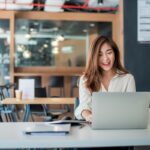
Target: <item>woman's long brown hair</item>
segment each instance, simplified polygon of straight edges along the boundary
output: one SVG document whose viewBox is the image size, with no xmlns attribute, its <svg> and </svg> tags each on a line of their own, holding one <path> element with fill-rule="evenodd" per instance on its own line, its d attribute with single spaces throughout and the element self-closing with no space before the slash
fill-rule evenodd
<svg viewBox="0 0 150 150">
<path fill-rule="evenodd" d="M 129 72 L 121 65 L 120 58 L 120 53 L 118 47 L 115 42 L 111 39 L 107 37 L 103 36 L 100 36 L 96 38 L 91 46 L 91 49 L 87 64 L 84 75 L 85 79 L 85 86 L 89 89 L 91 93 L 95 91 L 99 91 L 101 87 L 102 70 L 99 66 L 99 52 L 103 44 L 106 43 L 111 47 L 114 52 L 115 57 L 114 66 L 113 64 L 114 69 L 119 70 L 120 72 L 120 74 L 125 74 Z"/>
</svg>

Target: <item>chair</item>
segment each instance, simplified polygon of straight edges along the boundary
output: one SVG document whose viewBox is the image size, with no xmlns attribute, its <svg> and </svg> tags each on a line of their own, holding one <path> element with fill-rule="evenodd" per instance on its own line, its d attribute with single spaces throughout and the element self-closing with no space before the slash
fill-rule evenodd
<svg viewBox="0 0 150 150">
<path fill-rule="evenodd" d="M 0 89 L 0 100 L 4 99 L 3 98 L 3 94 L 1 90 L 1 86 Z M 1 113 L 3 110 L 3 106 L 4 105 L 0 104 L 0 111 Z M 3 122 L 2 116 L 0 112 L 0 121 L 1 122 Z"/>
<path fill-rule="evenodd" d="M 49 93 L 48 96 L 51 97 L 65 97 L 65 93 L 64 82 L 64 76 L 53 76 L 49 78 L 48 93 Z M 59 88 L 60 89 L 59 96 L 57 96 L 51 95 L 51 89 L 54 88 Z M 63 112 L 61 113 L 65 112 L 69 112 L 70 110 L 70 109 L 69 105 L 64 105 L 65 108 L 63 109 L 59 109 L 58 112 Z"/>
<path fill-rule="evenodd" d="M 30 112 L 32 120 L 34 121 L 33 113 L 34 115 L 43 116 L 47 116 L 47 112 L 48 114 L 47 109 L 48 111 L 47 105 L 41 104 L 42 105 L 39 104 L 35 105 L 30 105 Z M 47 97 L 46 90 L 46 88 L 44 87 L 37 87 L 39 88 L 35 88 L 35 97 Z"/>
<path fill-rule="evenodd" d="M 72 76 L 71 83 L 71 89 L 70 94 L 72 98 L 74 95 L 74 89 L 77 88 L 78 88 L 78 83 L 79 77 L 77 76 Z"/>
<path fill-rule="evenodd" d="M 77 96 L 75 99 L 74 107 L 74 111 L 75 113 L 75 109 L 79 106 L 79 98 Z M 74 118 L 75 118 L 75 117 L 74 116 Z"/>
<path fill-rule="evenodd" d="M 15 122 L 17 121 L 17 113 L 15 105 L 8 106 L 4 105 L 0 105 L 0 107 L 1 115 L 0 120 L 3 121 L 2 117 L 2 113 L 5 117 L 7 122 L 8 121 L 10 121 L 8 120 Z M 8 97 L 12 97 L 11 92 L 12 89 L 15 89 L 16 85 L 14 84 L 8 84 L 0 86 L 0 99 L 2 100 Z"/>
<path fill-rule="evenodd" d="M 54 88 L 59 88 L 60 90 L 59 96 L 62 97 L 66 96 L 65 95 L 64 84 L 64 76 L 53 76 L 49 78 L 48 92 L 48 96 L 51 97 L 51 89 Z"/>
</svg>

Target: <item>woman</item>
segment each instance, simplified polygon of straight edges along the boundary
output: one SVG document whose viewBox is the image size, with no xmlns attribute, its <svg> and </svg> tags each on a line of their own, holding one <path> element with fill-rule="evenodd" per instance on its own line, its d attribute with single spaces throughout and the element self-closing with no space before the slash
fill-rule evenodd
<svg viewBox="0 0 150 150">
<path fill-rule="evenodd" d="M 121 64 L 120 59 L 120 55 L 119 50 L 115 42 L 112 40 L 104 36 L 101 36 L 96 38 L 92 45 L 91 49 L 91 53 L 89 57 L 88 63 L 85 71 L 83 75 L 81 76 L 79 86 L 79 95 L 80 103 L 78 107 L 75 111 L 75 115 L 77 119 L 83 119 L 90 122 L 92 121 L 91 98 L 92 92 L 135 92 L 136 90 L 135 85 L 135 81 L 133 75 L 130 74 Z"/>
</svg>

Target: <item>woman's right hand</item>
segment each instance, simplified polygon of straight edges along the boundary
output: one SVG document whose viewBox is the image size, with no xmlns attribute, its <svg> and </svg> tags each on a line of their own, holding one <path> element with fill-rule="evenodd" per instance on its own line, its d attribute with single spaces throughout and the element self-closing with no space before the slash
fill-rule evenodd
<svg viewBox="0 0 150 150">
<path fill-rule="evenodd" d="M 83 118 L 87 121 L 91 123 L 92 121 L 92 112 L 89 110 L 83 110 L 81 114 Z"/>
</svg>

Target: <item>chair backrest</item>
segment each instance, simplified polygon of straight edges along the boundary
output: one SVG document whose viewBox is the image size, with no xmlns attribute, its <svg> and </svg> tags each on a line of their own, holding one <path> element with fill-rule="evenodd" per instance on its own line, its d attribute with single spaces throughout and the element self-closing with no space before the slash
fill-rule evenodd
<svg viewBox="0 0 150 150">
<path fill-rule="evenodd" d="M 44 87 L 37 87 L 39 88 L 35 88 L 35 97 L 47 97 L 46 90 L 46 88 Z"/>
<path fill-rule="evenodd" d="M 13 93 L 12 89 L 13 91 L 16 87 L 16 84 L 9 83 L 1 86 L 0 87 L 0 98 L 1 100 L 8 97 L 12 97 L 13 96 L 12 91 Z"/>
<path fill-rule="evenodd" d="M 77 88 L 78 86 L 79 77 L 77 76 L 72 76 L 71 83 L 71 87 L 70 94 L 73 98 L 74 92 L 74 88 Z"/>
<path fill-rule="evenodd" d="M 16 108 L 15 105 L 9 105 L 11 106 L 2 105 L 1 103 L 0 107 L 0 111 L 2 112 L 6 119 L 6 121 L 12 121 L 16 122 L 17 121 L 16 116 L 16 111 L 15 113 Z M 2 86 L 0 86 L 0 99 L 2 100 L 8 97 L 12 97 L 13 95 L 12 93 L 16 87 L 16 84 L 15 84 L 10 83 L 6 84 Z M 0 121 L 3 121 L 2 117 L 0 115 Z M 7 115 L 8 114 L 10 115 Z"/>
<path fill-rule="evenodd" d="M 0 100 L 3 100 L 5 98 L 4 95 L 3 90 L 4 86 L 0 86 Z"/>
<path fill-rule="evenodd" d="M 75 98 L 74 107 L 74 112 L 75 110 L 79 105 L 79 98 L 77 97 Z"/>
<path fill-rule="evenodd" d="M 52 87 L 64 87 L 64 76 L 53 76 L 49 78 L 49 86 Z"/>
<path fill-rule="evenodd" d="M 58 96 L 62 97 L 60 96 L 64 97 L 65 96 L 64 81 L 64 76 L 51 76 L 49 79 L 48 91 L 49 95 L 48 93 L 49 98 L 51 95 L 52 97 L 51 93 L 51 89 L 54 88 L 59 88 L 60 90 L 60 94 L 59 92 L 60 95 Z"/>
<path fill-rule="evenodd" d="M 4 92 L 5 96 L 6 97 L 12 97 L 13 96 L 12 91 L 13 90 L 17 89 L 16 88 L 16 84 L 14 83 L 9 83 L 5 85 L 5 90 L 4 88 L 5 92 L 4 90 L 5 94 Z"/>
<path fill-rule="evenodd" d="M 79 105 L 79 98 L 77 97 L 75 98 L 74 107 L 74 114 L 75 112 L 76 109 Z M 76 119 L 75 115 L 74 115 L 74 119 Z"/>
<path fill-rule="evenodd" d="M 35 88 L 35 97 L 47 97 L 46 90 L 46 88 L 44 87 L 37 87 L 39 88 Z M 30 105 L 30 107 L 31 111 L 35 110 L 39 111 L 43 111 L 43 107 L 44 106 L 40 105 L 36 104 L 38 105 Z"/>
</svg>

